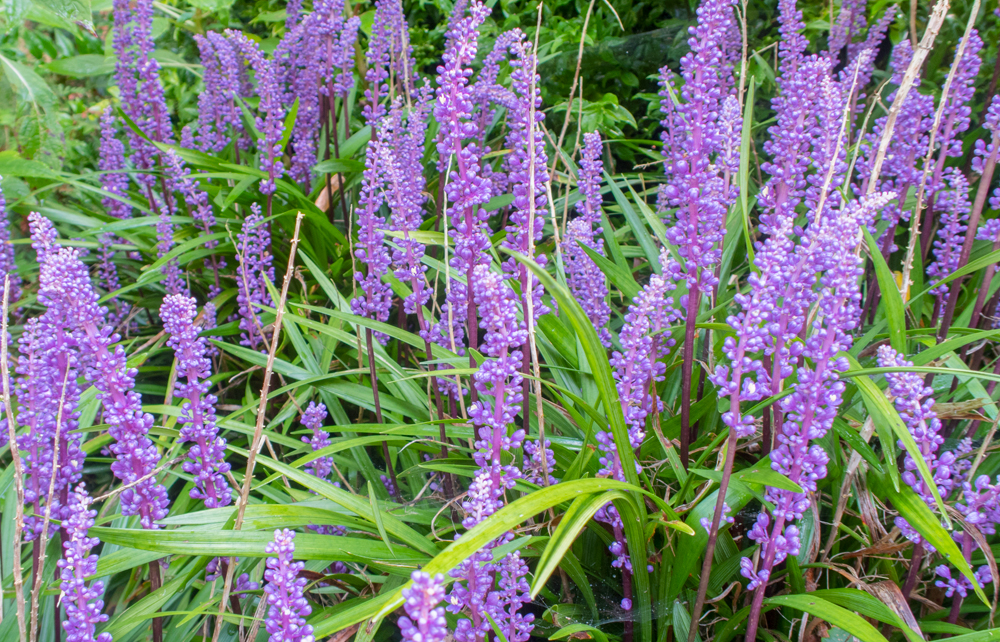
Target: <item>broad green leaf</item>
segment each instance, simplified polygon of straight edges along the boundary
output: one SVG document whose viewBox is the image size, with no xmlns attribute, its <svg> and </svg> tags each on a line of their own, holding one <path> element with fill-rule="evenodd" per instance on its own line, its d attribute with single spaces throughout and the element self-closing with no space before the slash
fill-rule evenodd
<svg viewBox="0 0 1000 642">
<path fill-rule="evenodd" d="M 787 607 L 806 612 L 846 631 L 863 642 L 888 642 L 884 636 L 873 626 L 859 615 L 812 594 L 783 595 L 765 599 L 766 604 L 781 607 Z"/>
<path fill-rule="evenodd" d="M 894 611 L 874 596 L 862 590 L 850 588 L 840 588 L 838 589 L 822 589 L 811 591 L 810 596 L 818 597 L 866 617 L 872 618 L 900 629 L 911 642 L 918 642 L 923 639 L 917 632 L 908 627 Z"/>
<path fill-rule="evenodd" d="M 891 345 L 900 354 L 907 355 L 906 342 L 906 322 L 903 302 L 893 274 L 889 268 L 875 239 L 865 226 L 861 226 L 875 268 L 881 300 L 885 305 Z"/>
<path fill-rule="evenodd" d="M 973 570 L 949 532 L 942 525 L 920 497 L 905 484 L 898 490 L 894 489 L 891 484 L 886 484 L 881 476 L 874 473 L 869 473 L 869 486 L 875 481 L 881 491 L 879 497 L 892 504 L 915 530 L 923 537 L 973 584 L 976 594 L 989 609 L 990 604 L 986 595 L 978 583 Z"/>
<path fill-rule="evenodd" d="M 750 76 L 743 108 L 743 116 L 738 175 L 737 180 L 739 188 L 739 199 L 742 216 L 744 239 L 750 265 L 755 266 L 755 255 L 752 240 L 750 234 L 750 209 L 748 200 L 750 148 L 755 90 L 755 76 Z"/>
<path fill-rule="evenodd" d="M 116 529 L 93 526 L 90 531 L 92 537 L 98 537 L 105 542 L 127 547 L 169 555 L 268 557 L 264 547 L 274 539 L 273 531 L 195 530 L 168 530 Z M 406 567 L 415 568 L 428 560 L 427 556 L 411 549 L 391 551 L 383 542 L 365 539 L 308 533 L 299 533 L 295 540 L 295 558 L 303 560 L 325 560 Z M 405 569 L 400 568 L 398 572 L 408 574 Z"/>
</svg>

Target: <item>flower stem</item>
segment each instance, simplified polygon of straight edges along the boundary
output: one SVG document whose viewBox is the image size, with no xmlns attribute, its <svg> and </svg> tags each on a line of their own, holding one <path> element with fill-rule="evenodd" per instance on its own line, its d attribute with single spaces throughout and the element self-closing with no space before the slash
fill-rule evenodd
<svg viewBox="0 0 1000 642">
<path fill-rule="evenodd" d="M 696 324 L 700 291 L 699 285 L 695 284 L 688 293 L 687 306 L 687 314 L 682 369 L 681 417 L 680 440 L 680 459 L 686 471 L 689 465 L 689 452 L 692 435 L 690 423 L 690 415 L 694 346 L 696 330 L 695 325 Z"/>
<path fill-rule="evenodd" d="M 384 424 L 380 401 L 373 346 L 373 334 L 371 328 L 366 328 L 365 332 L 368 355 L 369 370 L 377 423 Z M 388 473 L 394 489 L 399 489 L 393 465 L 392 465 L 388 443 L 385 441 L 382 442 L 382 451 Z"/>
</svg>

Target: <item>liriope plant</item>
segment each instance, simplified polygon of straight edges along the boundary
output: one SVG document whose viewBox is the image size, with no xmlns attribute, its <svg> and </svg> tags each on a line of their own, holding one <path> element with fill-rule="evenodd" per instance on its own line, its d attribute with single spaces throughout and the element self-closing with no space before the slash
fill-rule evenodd
<svg viewBox="0 0 1000 642">
<path fill-rule="evenodd" d="M 168 98 L 154 34 L 154 2 L 115 0 L 112 8 L 113 86 L 100 107 L 92 167 L 57 173 L 11 153 L 4 162 L 40 187 L 3 207 L 3 417 L 2 640 L 375 640 L 688 639 L 990 639 L 999 573 L 994 555 L 1000 461 L 995 455 L 1000 187 L 995 183 L 1000 111 L 986 56 L 997 15 L 978 6 L 933 6 L 920 33 L 896 7 L 849 1 L 822 10 L 828 35 L 791 0 L 776 3 L 776 34 L 769 43 L 750 40 L 746 3 L 702 0 L 688 29 L 687 52 L 658 73 L 656 143 L 576 126 L 576 140 L 553 135 L 541 72 L 549 52 L 533 28 L 498 29 L 499 8 L 477 0 L 451 6 L 439 66 L 418 66 L 402 2 L 376 0 L 367 16 L 341 2 L 289 3 L 271 41 L 248 28 L 202 32 L 191 38 L 200 71 L 197 117 L 185 120 Z M 950 9 L 963 35 L 947 42 L 941 28 Z M 637 150 L 653 162 L 624 164 Z M 773 47 L 773 70 L 759 47 Z"/>
</svg>

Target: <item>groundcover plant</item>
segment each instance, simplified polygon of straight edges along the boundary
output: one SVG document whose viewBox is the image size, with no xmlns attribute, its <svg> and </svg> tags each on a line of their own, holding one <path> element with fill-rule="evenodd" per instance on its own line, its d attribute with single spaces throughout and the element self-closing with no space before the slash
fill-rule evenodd
<svg viewBox="0 0 1000 642">
<path fill-rule="evenodd" d="M 107 51 L 60 62 L 70 30 L 93 30 L 88 3 L 54 2 L 4 10 L 56 27 L 42 63 L 37 34 L 0 47 L 6 93 L 2 247 L 0 558 L 3 640 L 501 641 L 556 640 L 992 640 L 999 585 L 1000 461 L 996 441 L 1000 371 L 1000 188 L 995 177 L 1000 141 L 996 6 L 843 1 L 839 6 L 768 5 L 773 24 L 761 28 L 760 9 L 738 0 L 702 0 L 678 40 L 684 51 L 656 74 L 660 93 L 627 97 L 649 101 L 657 140 L 627 138 L 615 122 L 638 123 L 614 98 L 602 103 L 616 118 L 597 117 L 580 64 L 558 112 L 543 101 L 542 5 L 533 24 L 504 28 L 495 2 L 459 0 L 442 12 L 443 49 L 418 60 L 401 0 L 290 2 L 278 12 L 258 10 L 267 36 L 229 17 L 203 29 L 212 2 L 191 11 L 151 0 L 114 0 L 104 7 Z M 35 69 L 71 76 L 96 57 L 103 78 L 72 137 L 95 153 L 53 153 L 55 94 Z M 156 47 L 167 23 L 190 41 L 191 60 Z M 581 28 L 578 60 L 582 60 L 591 2 Z"/>
</svg>

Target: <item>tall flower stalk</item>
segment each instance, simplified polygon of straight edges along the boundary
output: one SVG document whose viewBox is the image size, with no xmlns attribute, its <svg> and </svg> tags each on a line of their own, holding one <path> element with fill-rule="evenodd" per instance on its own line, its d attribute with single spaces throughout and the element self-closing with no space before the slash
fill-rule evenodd
<svg viewBox="0 0 1000 642">
<path fill-rule="evenodd" d="M 734 50 L 738 40 L 732 0 L 706 0 L 697 8 L 698 23 L 691 29 L 690 52 L 681 59 L 681 75 L 685 83 L 678 91 L 672 73 L 665 66 L 661 71 L 661 101 L 666 181 L 660 192 L 660 209 L 677 208 L 667 231 L 667 240 L 678 248 L 679 260 L 670 259 L 664 269 L 676 283 L 685 283 L 687 291 L 677 300 L 685 312 L 686 331 L 683 351 L 681 405 L 681 460 L 686 468 L 691 437 L 690 414 L 696 319 L 703 295 L 712 293 L 718 279 L 712 270 L 721 257 L 727 211 L 736 196 L 735 190 L 712 161 L 734 134 L 722 129 L 713 115 L 719 113 L 726 98 L 735 92 L 732 63 Z"/>
</svg>

